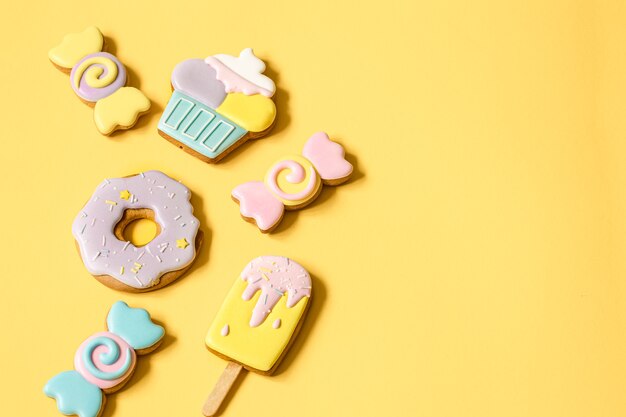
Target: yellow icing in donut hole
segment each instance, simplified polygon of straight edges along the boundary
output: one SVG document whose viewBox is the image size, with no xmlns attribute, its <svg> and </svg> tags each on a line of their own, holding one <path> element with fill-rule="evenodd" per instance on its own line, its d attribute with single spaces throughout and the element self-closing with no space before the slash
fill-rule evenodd
<svg viewBox="0 0 626 417">
<path fill-rule="evenodd" d="M 117 78 L 118 72 L 118 67 L 114 61 L 107 57 L 100 56 L 96 56 L 87 59 L 80 64 L 76 69 L 76 74 L 74 77 L 74 84 L 76 89 L 80 87 L 80 82 L 84 75 L 85 81 L 87 85 L 93 88 L 102 88 L 108 86 Z M 104 69 L 99 66 L 94 66 L 94 64 L 99 64 L 104 66 L 107 70 L 106 76 L 99 78 L 104 72 Z"/>
<path fill-rule="evenodd" d="M 310 161 L 302 156 L 296 155 L 292 155 L 280 159 L 269 169 L 265 177 L 265 184 L 274 195 L 288 207 L 304 205 L 317 196 L 318 191 L 321 186 L 321 180 Z M 305 174 L 304 179 L 295 183 L 288 180 L 293 173 L 289 167 L 284 166 L 285 164 L 294 163 L 300 166 L 304 170 Z M 276 189 L 284 194 L 292 196 L 288 198 L 278 193 Z M 296 197 L 297 194 L 304 194 L 300 196 Z"/>
<path fill-rule="evenodd" d="M 127 225 L 123 232 L 124 239 L 131 242 L 136 247 L 144 246 L 154 239 L 158 235 L 159 228 L 156 222 L 146 218 L 134 220 Z"/>
</svg>

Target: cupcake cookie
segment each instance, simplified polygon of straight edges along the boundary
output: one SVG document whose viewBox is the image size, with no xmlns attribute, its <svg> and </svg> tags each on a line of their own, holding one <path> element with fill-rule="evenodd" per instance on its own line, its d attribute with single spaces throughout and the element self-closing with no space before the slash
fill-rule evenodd
<svg viewBox="0 0 626 417">
<path fill-rule="evenodd" d="M 158 129 L 161 136 L 182 149 L 206 162 L 217 162 L 249 139 L 255 139 L 266 135 L 273 125 L 276 117 L 276 107 L 271 98 L 275 92 L 275 83 L 263 73 L 266 67 L 264 62 L 255 56 L 250 47 L 242 51 L 238 57 L 222 54 L 211 56 L 205 59 L 189 59 L 178 64 L 174 69 L 171 79 L 173 93 L 158 124 Z"/>
</svg>

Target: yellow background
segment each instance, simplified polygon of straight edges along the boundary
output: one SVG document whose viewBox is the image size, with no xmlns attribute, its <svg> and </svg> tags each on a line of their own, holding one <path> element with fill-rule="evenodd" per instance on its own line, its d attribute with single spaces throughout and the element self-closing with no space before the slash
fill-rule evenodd
<svg viewBox="0 0 626 417">
<path fill-rule="evenodd" d="M 140 361 L 130 387 L 110 397 L 104 416 L 200 416 L 201 405 L 226 364 L 205 350 L 203 340 L 210 322 L 236 276 L 249 260 L 261 254 L 282 254 L 298 260 L 314 274 L 314 300 L 303 331 L 275 377 L 246 374 L 227 405 L 224 416 L 382 416 L 618 416 L 626 414 L 626 159 L 625 130 L 626 13 L 623 1 L 476 1 L 472 2 L 350 1 L 99 2 L 60 1 L 4 4 L 0 18 L 2 95 L 1 206 L 1 415 L 57 416 L 55 403 L 41 392 L 48 378 L 71 367 L 75 349 L 89 335 L 103 329 L 107 309 L 118 298 L 146 309 L 168 329 L 164 347 Z M 157 168 L 183 181 L 194 193 L 193 202 L 207 241 L 189 274 L 173 285 L 153 293 L 129 296 L 104 287 L 88 274 L 76 253 L 70 228 L 76 214 L 101 180 Z M 182 152 L 157 135 L 157 121 L 170 95 L 169 78 L 172 69 L 181 59 L 236 52 L 252 45 L 277 83 L 278 122 L 272 135 L 244 147 L 218 166 L 210 166 Z M 357 168 L 352 182 L 324 191 L 313 207 L 286 216 L 277 234 L 266 236 L 242 220 L 228 193 L 239 182 L 262 178 L 270 163 L 283 155 L 298 152 L 310 134 L 323 128 L 343 144 Z M 140 87 L 153 102 L 153 111 L 134 129 L 106 139 L 96 132 L 91 110 L 73 95 L 68 77 L 51 66 L 46 52 L 66 35 L 94 24 L 112 41 L 110 49 L 129 67 L 132 86 Z"/>
</svg>

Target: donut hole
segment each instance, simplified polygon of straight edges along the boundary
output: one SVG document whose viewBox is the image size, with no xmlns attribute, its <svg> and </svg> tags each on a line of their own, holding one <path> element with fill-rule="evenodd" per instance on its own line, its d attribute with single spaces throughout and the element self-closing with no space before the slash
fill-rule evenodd
<svg viewBox="0 0 626 417">
<path fill-rule="evenodd" d="M 142 208 L 140 209 L 126 209 L 121 220 L 117 223 L 114 229 L 114 233 L 117 238 L 122 241 L 128 241 L 136 247 L 142 247 L 149 243 L 160 234 L 161 226 L 156 222 L 154 212 L 150 209 Z"/>
</svg>

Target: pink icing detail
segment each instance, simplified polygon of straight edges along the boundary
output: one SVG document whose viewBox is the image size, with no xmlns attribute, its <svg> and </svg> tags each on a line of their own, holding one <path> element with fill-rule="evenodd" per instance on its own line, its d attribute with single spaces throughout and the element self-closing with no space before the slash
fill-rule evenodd
<svg viewBox="0 0 626 417">
<path fill-rule="evenodd" d="M 75 368 L 86 380 L 102 389 L 108 389 L 116 386 L 126 379 L 130 373 L 134 370 L 136 362 L 136 354 L 133 348 L 128 345 L 122 338 L 110 332 L 100 332 L 93 335 L 83 342 L 76 352 L 74 363 Z M 106 354 L 108 349 L 104 346 L 99 346 L 93 351 L 92 358 L 92 363 L 100 370 L 106 373 L 110 373 L 118 370 L 125 363 L 127 355 L 131 355 L 131 361 L 130 366 L 126 372 L 121 377 L 111 380 L 105 380 L 97 378 L 89 372 L 82 360 L 83 352 L 91 340 L 98 337 L 104 337 L 112 340 L 119 346 L 121 353 L 117 361 L 111 365 L 106 365 L 100 361 L 101 354 Z"/>
<path fill-rule="evenodd" d="M 274 322 L 272 327 L 275 329 L 276 329 L 280 328 L 281 324 L 281 319 L 279 318 L 277 318 Z"/>
<path fill-rule="evenodd" d="M 317 183 L 317 174 L 314 168 L 310 167 L 310 177 L 309 181 L 304 189 L 298 193 L 292 194 L 285 193 L 279 186 L 277 183 L 277 178 L 280 172 L 286 168 L 292 171 L 286 176 L 286 180 L 293 184 L 297 184 L 303 181 L 306 177 L 306 173 L 304 167 L 296 161 L 290 160 L 283 160 L 274 165 L 270 170 L 268 177 L 268 185 L 271 191 L 282 199 L 293 201 L 301 200 L 309 196 L 315 191 Z"/>
<path fill-rule="evenodd" d="M 261 230 L 266 231 L 271 229 L 281 220 L 284 210 L 284 204 L 273 195 L 265 186 L 263 182 L 247 182 L 236 187 L 232 192 L 232 196 L 239 202 L 241 214 L 245 217 L 254 219 L 257 225 Z"/>
<path fill-rule="evenodd" d="M 296 305 L 302 298 L 311 296 L 311 279 L 309 274 L 302 266 L 286 257 L 276 256 L 262 256 L 253 260 L 246 266 L 241 274 L 241 278 L 248 283 L 242 295 L 243 300 L 249 301 L 258 290 L 262 292 L 254 308 L 250 323 L 250 327 L 256 327 L 262 324 L 273 308 L 286 293 L 287 297 L 286 306 L 290 308 Z"/>
<path fill-rule="evenodd" d="M 305 145 L 303 151 L 303 155 L 312 162 L 322 179 L 327 180 L 334 180 L 348 177 L 353 172 L 353 167 L 345 158 L 345 152 L 342 146 L 330 140 L 327 134 L 323 132 L 317 132 L 311 136 Z"/>
<path fill-rule="evenodd" d="M 228 324 L 224 325 L 224 326 L 221 331 L 221 335 L 225 337 L 226 336 L 228 335 L 230 331 L 229 326 Z"/>
<path fill-rule="evenodd" d="M 226 92 L 230 93 L 241 92 L 247 95 L 261 94 L 267 97 L 272 97 L 273 93 L 272 92 L 257 85 L 244 78 L 229 68 L 216 58 L 212 56 L 208 56 L 204 61 L 211 66 L 215 71 L 217 80 L 221 81 L 226 88 Z"/>
</svg>

